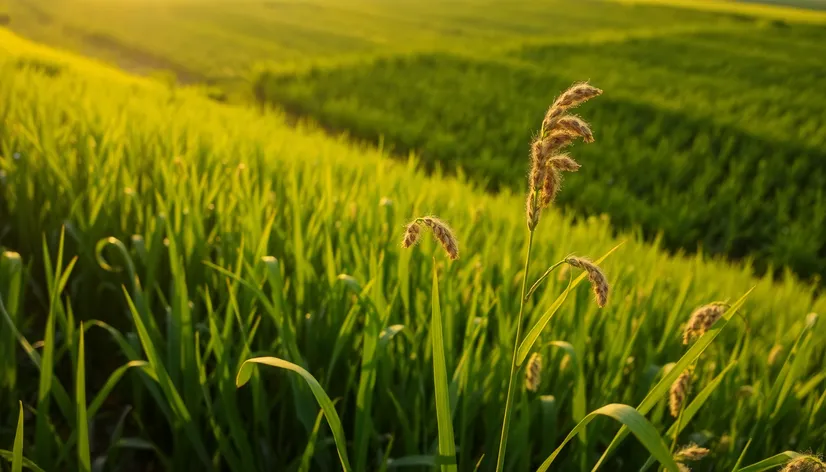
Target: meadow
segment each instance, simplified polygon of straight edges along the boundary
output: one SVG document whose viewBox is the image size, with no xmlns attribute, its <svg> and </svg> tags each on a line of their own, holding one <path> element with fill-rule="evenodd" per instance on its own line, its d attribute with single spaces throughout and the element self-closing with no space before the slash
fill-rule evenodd
<svg viewBox="0 0 826 472">
<path fill-rule="evenodd" d="M 667 453 L 692 441 L 710 450 L 694 470 L 769 470 L 804 452 L 824 452 L 826 408 L 822 314 L 826 300 L 791 274 L 755 279 L 752 267 L 699 255 L 668 254 L 660 243 L 617 230 L 606 217 L 579 218 L 550 209 L 543 212 L 527 271 L 522 258 L 528 244 L 523 187 L 488 193 L 471 177 L 426 174 L 415 158 L 399 162 L 381 150 L 332 136 L 314 125 L 294 124 L 281 112 L 217 104 L 199 92 L 127 75 L 89 60 L 40 46 L 0 29 L 0 317 L 0 449 L 0 458 L 46 470 L 340 470 L 346 462 L 354 470 L 494 470 L 517 331 L 536 333 L 531 352 L 543 355 L 535 392 L 523 388 L 524 369 L 516 376 L 506 470 L 534 470 L 578 430 L 556 458 L 552 470 L 638 470 L 659 444 Z M 566 178 L 561 196 L 575 194 L 595 180 L 593 168 L 608 164 L 591 152 L 622 126 L 629 140 L 643 140 L 647 131 L 608 121 L 609 113 L 625 100 L 605 84 L 605 93 L 579 111 L 593 123 L 598 142 L 572 149 L 584 168 Z M 523 326 L 516 321 L 524 293 L 523 280 L 536 280 L 550 265 L 571 254 L 599 259 L 612 287 L 607 306 L 598 307 L 578 271 L 558 268 L 525 302 Z M 452 262 L 430 238 L 411 250 L 399 247 L 406 222 L 425 214 L 437 214 L 452 225 L 460 245 L 460 258 Z M 682 343 L 683 328 L 695 307 L 719 300 L 734 305 L 702 338 L 687 346 Z M 551 101 L 572 79 L 550 78 L 531 119 L 510 128 L 526 149 Z M 678 421 L 669 414 L 668 387 L 691 364 L 694 382 Z M 274 355 L 295 372 L 243 364 L 248 358 Z M 592 411 L 635 426 L 633 438 L 615 421 L 601 417 L 581 432 L 574 427 L 592 418 Z M 529 164 L 526 152 L 510 165 L 526 176 Z M 318 379 L 312 391 L 305 375 Z"/>
</svg>

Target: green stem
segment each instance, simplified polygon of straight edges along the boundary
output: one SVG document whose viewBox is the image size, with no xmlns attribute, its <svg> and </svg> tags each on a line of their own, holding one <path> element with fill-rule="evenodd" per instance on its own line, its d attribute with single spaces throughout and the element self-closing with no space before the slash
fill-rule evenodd
<svg viewBox="0 0 826 472">
<path fill-rule="evenodd" d="M 525 263 L 523 278 L 522 291 L 520 299 L 520 308 L 517 320 L 516 337 L 514 343 L 513 355 L 512 360 L 507 392 L 505 410 L 499 447 L 496 471 L 501 472 L 503 469 L 508 435 L 511 416 L 511 408 L 513 400 L 513 386 L 517 368 L 517 353 L 520 340 L 523 321 L 523 316 L 526 299 L 527 282 L 534 231 L 530 231 Z"/>
</svg>

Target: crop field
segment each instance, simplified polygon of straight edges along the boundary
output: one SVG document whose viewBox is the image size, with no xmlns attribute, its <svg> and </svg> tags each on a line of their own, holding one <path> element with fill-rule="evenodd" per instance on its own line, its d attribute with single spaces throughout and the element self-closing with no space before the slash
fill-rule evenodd
<svg viewBox="0 0 826 472">
<path fill-rule="evenodd" d="M 364 1 L 315 10 L 312 2 L 255 3 L 241 10 L 228 1 L 143 1 L 58 3 L 5 1 L 9 27 L 63 51 L 0 28 L 0 471 L 457 471 L 702 471 L 823 470 L 818 455 L 826 454 L 826 298 L 817 278 L 826 265 L 826 141 L 822 87 L 824 27 L 765 17 L 671 8 L 661 4 L 583 3 L 516 4 L 513 9 L 471 8 L 472 2 L 386 4 Z M 561 128 L 552 111 L 577 114 L 593 128 L 568 150 L 582 167 L 566 174 L 555 203 L 538 210 L 569 161 L 551 159 L 539 189 L 536 138 L 547 144 Z M 255 104 L 219 104 L 198 87 L 179 86 L 129 73 L 161 68 L 192 82 L 249 75 Z M 568 86 L 583 79 L 590 100 L 573 111 Z M 107 38 L 106 46 L 94 50 L 89 34 Z M 121 65 L 121 71 L 78 52 Z"/>
</svg>

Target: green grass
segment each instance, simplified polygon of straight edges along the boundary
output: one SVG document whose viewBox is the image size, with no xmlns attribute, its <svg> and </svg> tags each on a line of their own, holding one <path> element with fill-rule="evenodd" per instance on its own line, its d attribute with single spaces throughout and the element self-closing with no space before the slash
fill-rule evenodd
<svg viewBox="0 0 826 472">
<path fill-rule="evenodd" d="M 16 361 L 0 358 L 0 447 L 12 449 L 22 400 L 25 416 L 23 455 L 47 470 L 79 470 L 87 463 L 85 431 L 75 427 L 87 417 L 89 460 L 115 470 L 134 463 L 165 470 L 293 470 L 311 458 L 309 470 L 337 470 L 348 457 L 372 470 L 408 463 L 426 471 L 451 449 L 444 439 L 446 373 L 458 470 L 493 470 L 524 277 L 534 281 L 550 265 L 571 253 L 596 258 L 626 240 L 602 265 L 613 287 L 609 304 L 599 311 L 584 283 L 571 291 L 533 345 L 546 359 L 540 391 L 528 393 L 517 376 L 505 470 L 536 469 L 589 413 L 611 404 L 637 405 L 651 429 L 630 413 L 625 422 L 652 448 L 654 430 L 667 445 L 672 442 L 664 390 L 683 367 L 702 353 L 695 372 L 700 404 L 690 404 L 677 444 L 694 440 L 711 448 L 714 466 L 729 471 L 743 454 L 743 466 L 786 451 L 821 451 L 826 442 L 823 325 L 807 313 L 826 311 L 826 300 L 792 277 L 755 279 L 750 268 L 698 257 L 672 256 L 629 233 L 616 234 L 606 220 L 543 213 L 528 275 L 521 272 L 526 239 L 522 192 L 487 195 L 461 179 L 425 175 L 415 162 L 396 162 L 377 150 L 334 139 L 311 127 L 290 128 L 282 115 L 219 105 L 196 93 L 133 77 L 33 44 L 0 30 L 0 245 L 6 253 L 0 270 L 22 275 L 22 286 L 0 279 L 0 339 L 17 339 Z M 451 224 L 460 240 L 462 259 L 450 263 L 431 240 L 408 252 L 398 247 L 405 221 L 434 211 Z M 599 420 L 587 425 L 587 441 L 571 441 L 553 461 L 560 470 L 590 470 L 619 431 L 619 424 Z M 725 319 L 688 351 L 680 342 L 680 327 L 695 306 L 715 300 L 736 300 L 751 290 L 737 316 Z M 554 271 L 525 304 L 525 328 L 528 333 L 568 285 L 569 275 Z M 605 459 L 604 470 L 637 470 L 649 455 L 639 441 L 624 440 Z M 250 371 L 244 388 L 236 388 L 236 377 L 248 358 L 271 357 L 304 377 L 277 371 Z M 607 93 L 582 110 L 600 133 L 610 133 L 601 110 L 620 100 Z M 440 336 L 430 318 L 440 315 L 445 372 L 431 346 Z M 594 177 L 583 171 L 567 178 L 565 194 Z M 332 402 L 340 420 L 318 426 L 318 397 L 328 419 Z M 590 146 L 574 147 L 586 170 L 599 165 L 588 156 Z M 438 311 L 433 294 L 433 271 L 439 273 Z M 537 127 L 542 112 L 520 133 Z M 513 163 L 527 173 L 527 159 Z M 550 81 L 547 96 L 559 90 Z M 330 399 L 320 395 L 309 375 Z"/>
<path fill-rule="evenodd" d="M 826 136 L 822 110 L 826 107 L 818 74 L 826 65 L 820 46 L 826 37 L 823 26 L 763 24 L 746 19 L 739 25 L 708 25 L 693 30 L 664 28 L 655 33 L 564 41 L 553 40 L 528 44 L 493 55 L 438 53 L 404 55 L 341 67 L 317 67 L 301 74 L 260 74 L 256 87 L 258 99 L 285 107 L 294 114 L 310 116 L 325 126 L 383 146 L 401 155 L 416 151 L 428 169 L 460 170 L 485 188 L 520 187 L 525 179 L 524 160 L 535 124 L 556 92 L 582 77 L 611 92 L 598 107 L 589 104 L 583 109 L 596 129 L 597 144 L 581 150 L 584 178 L 571 180 L 560 201 L 580 215 L 607 214 L 618 228 L 639 227 L 650 238 L 661 232 L 664 246 L 754 260 L 757 271 L 789 266 L 804 279 L 820 279 L 826 271 L 826 176 L 823 165 Z"/>
</svg>

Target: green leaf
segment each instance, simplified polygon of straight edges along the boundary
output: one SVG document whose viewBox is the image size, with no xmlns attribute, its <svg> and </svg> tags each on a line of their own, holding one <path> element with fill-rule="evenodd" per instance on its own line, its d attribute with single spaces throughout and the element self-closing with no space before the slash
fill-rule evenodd
<svg viewBox="0 0 826 472">
<path fill-rule="evenodd" d="M 77 412 L 76 417 L 77 421 L 78 447 L 78 468 L 83 472 L 91 472 L 90 448 L 86 400 L 85 383 L 85 349 L 83 323 L 81 322 L 79 333 L 78 360 L 76 382 L 76 406 Z"/>
<path fill-rule="evenodd" d="M 310 462 L 314 454 L 319 430 L 323 418 L 324 412 L 323 410 L 319 410 L 312 430 L 303 454 L 298 470 L 298 472 L 306 472 L 310 471 Z"/>
<path fill-rule="evenodd" d="M 38 466 L 31 460 L 24 457 L 22 459 L 22 466 L 31 470 L 35 472 L 44 472 L 44 470 Z M 10 462 L 14 461 L 13 460 L 13 452 L 6 450 L 0 450 L 0 457 Z"/>
<path fill-rule="evenodd" d="M 331 400 L 318 382 L 311 374 L 301 367 L 290 362 L 274 357 L 258 357 L 244 361 L 237 375 L 236 386 L 241 387 L 251 379 L 253 364 L 263 364 L 292 371 L 298 374 L 306 381 L 323 412 L 332 431 L 342 466 L 345 472 L 349 472 L 353 470 L 350 466 L 346 450 L 346 440 L 340 419 Z"/>
<path fill-rule="evenodd" d="M 517 366 L 521 366 L 541 334 L 551 319 L 561 306 L 570 292 L 574 290 L 586 277 L 587 273 L 583 272 L 569 283 L 566 289 L 558 297 L 528 332 L 519 347 L 517 359 Z M 624 243 L 620 243 L 594 262 L 597 264 L 601 263 L 610 255 L 620 247 Z"/>
<path fill-rule="evenodd" d="M 12 468 L 12 472 L 21 472 L 23 465 L 23 451 L 24 419 L 24 415 L 22 401 L 19 401 L 19 414 L 13 449 Z"/>
<path fill-rule="evenodd" d="M 682 372 L 701 355 L 704 351 L 714 340 L 734 315 L 742 306 L 748 296 L 755 288 L 751 288 L 733 304 L 729 308 L 721 317 L 703 336 L 699 338 L 679 360 L 668 373 L 663 376 L 660 380 L 648 393 L 641 403 L 636 407 L 641 414 L 647 414 L 668 392 L 671 385 Z M 603 453 L 593 470 L 597 470 L 607 458 L 627 435 L 629 431 L 624 425 L 617 433 L 612 441 Z"/>
<path fill-rule="evenodd" d="M 803 455 L 793 451 L 786 451 L 763 460 L 756 463 L 740 469 L 738 472 L 760 472 L 776 468 L 777 467 L 782 466 L 791 460 L 792 460 Z"/>
<path fill-rule="evenodd" d="M 620 422 L 633 433 L 653 456 L 664 466 L 672 472 L 679 472 L 678 466 L 672 457 L 667 445 L 651 423 L 637 410 L 627 405 L 621 404 L 609 404 L 586 415 L 568 435 L 559 447 L 542 463 L 537 472 L 543 472 L 547 471 L 562 449 L 568 442 L 582 430 L 595 418 L 600 415 L 610 417 Z"/>
<path fill-rule="evenodd" d="M 450 405 L 450 398 L 447 374 L 441 312 L 439 296 L 439 288 L 437 271 L 435 261 L 433 267 L 432 307 L 431 337 L 433 358 L 434 378 L 438 429 L 439 451 L 440 459 L 445 459 L 450 463 L 442 465 L 442 471 L 457 471 L 457 466 L 455 456 L 455 446 Z"/>
</svg>

